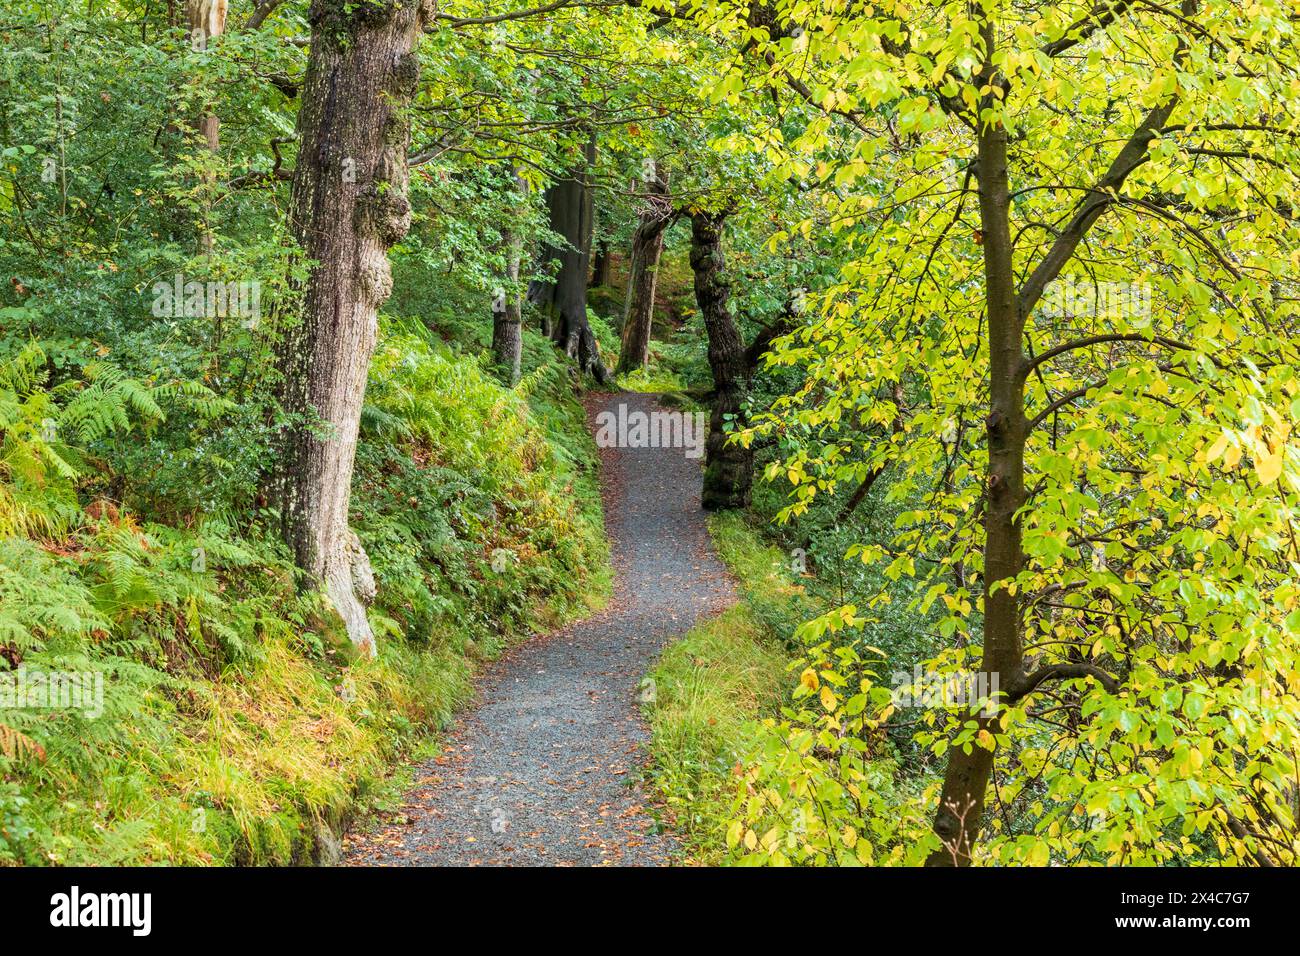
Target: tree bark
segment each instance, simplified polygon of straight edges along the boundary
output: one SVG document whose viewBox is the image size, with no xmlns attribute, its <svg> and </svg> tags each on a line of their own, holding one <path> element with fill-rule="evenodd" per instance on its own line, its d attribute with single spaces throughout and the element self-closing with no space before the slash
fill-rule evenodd
<svg viewBox="0 0 1300 956">
<path fill-rule="evenodd" d="M 545 193 L 551 230 L 565 239 L 565 247 L 545 247 L 541 257 L 542 265 L 548 265 L 558 260 L 560 269 L 553 280 L 538 280 L 530 284 L 528 299 L 541 309 L 545 318 L 544 330 L 561 349 L 578 364 L 579 369 L 602 383 L 609 377 L 586 315 L 587 278 L 589 273 L 594 209 L 590 175 L 596 159 L 596 142 L 593 135 L 587 141 L 581 159 L 565 174 L 553 182 Z"/>
<path fill-rule="evenodd" d="M 753 450 L 727 441 L 727 423 L 740 423 L 747 380 L 746 348 L 728 307 L 729 288 L 724 275 L 725 261 L 721 244 L 726 213 L 697 212 L 692 215 L 691 266 L 693 271 L 695 296 L 708 335 L 708 358 L 714 381 L 714 388 L 702 491 L 702 506 L 708 510 L 743 508 L 749 504 L 753 471 Z"/>
<path fill-rule="evenodd" d="M 641 215 L 633 236 L 629 268 L 629 286 L 624 311 L 620 356 L 616 371 L 621 374 L 632 372 L 646 365 L 652 328 L 658 268 L 664 241 L 664 233 L 673 220 L 671 208 L 667 201 L 668 179 L 666 172 L 658 172 L 650 186 L 652 196 Z"/>
<path fill-rule="evenodd" d="M 609 286 L 610 276 L 610 263 L 609 245 L 607 241 L 603 239 L 597 243 L 592 265 L 591 287 L 596 288 Z"/>
<path fill-rule="evenodd" d="M 1007 149 L 1008 135 L 1004 126 L 981 122 L 977 145 L 978 191 L 982 233 L 990 359 L 989 412 L 986 422 L 989 456 L 986 480 L 984 570 L 984 616 L 981 673 L 991 682 L 976 686 L 1016 688 L 1024 681 L 1022 633 L 1018 600 L 1007 588 L 1023 566 L 1021 527 L 1015 515 L 1024 503 L 1024 448 L 1026 437 L 1023 391 L 1023 322 L 1018 307 L 1013 270 Z M 932 866 L 968 865 L 981 822 L 994 753 L 973 742 L 969 754 L 959 747 L 951 750 L 933 830 L 945 844 L 926 860 Z M 982 86 L 998 81 L 992 62 L 996 31 L 987 18 L 981 27 L 987 56 Z M 1000 713 L 981 710 L 971 715 L 980 729 L 992 734 L 999 730 Z"/>
<path fill-rule="evenodd" d="M 432 0 L 374 0 L 354 5 L 338 0 L 313 0 L 310 11 L 311 45 L 298 122 L 299 152 L 291 187 L 290 222 L 304 257 L 314 263 L 304 289 L 301 321 L 284 330 L 277 350 L 283 379 L 281 401 L 292 422 L 284 436 L 276 492 L 282 508 L 283 533 L 307 586 L 322 587 L 346 626 L 351 641 L 367 655 L 376 649 L 364 606 L 374 597 L 374 583 L 363 548 L 347 526 L 354 458 L 369 361 L 375 345 L 378 308 L 393 286 L 387 251 L 408 232 L 411 219 L 406 158 L 411 130 L 404 109 L 416 89 L 420 67 L 414 50 L 433 8 Z"/>
<path fill-rule="evenodd" d="M 522 297 L 518 290 L 522 253 L 522 239 L 516 232 L 507 228 L 501 232 L 506 262 L 505 283 L 499 298 L 494 296 L 493 311 L 494 316 L 492 346 L 493 362 L 502 380 L 509 386 L 516 385 L 520 376 L 522 351 Z M 526 194 L 526 184 L 516 171 L 511 174 L 515 177 L 516 188 L 521 196 Z"/>
<path fill-rule="evenodd" d="M 509 249 L 506 272 L 507 285 L 501 302 L 494 304 L 493 334 L 492 341 L 493 363 L 502 381 L 512 388 L 520 378 L 522 350 L 522 325 L 521 302 L 519 294 L 514 290 L 518 282 L 520 270 L 519 241 L 516 235 L 507 229 L 502 236 Z"/>
<path fill-rule="evenodd" d="M 191 42 L 196 48 L 205 49 L 212 40 L 224 33 L 227 15 L 227 0 L 188 0 L 186 11 Z M 207 151 L 215 156 L 220 150 L 220 119 L 215 113 L 204 113 L 197 121 L 196 128 Z M 212 229 L 206 218 L 200 227 L 199 250 L 203 255 L 211 255 L 215 245 Z M 203 175 L 203 183 L 210 188 L 215 182 L 215 175 L 209 172 Z"/>
</svg>

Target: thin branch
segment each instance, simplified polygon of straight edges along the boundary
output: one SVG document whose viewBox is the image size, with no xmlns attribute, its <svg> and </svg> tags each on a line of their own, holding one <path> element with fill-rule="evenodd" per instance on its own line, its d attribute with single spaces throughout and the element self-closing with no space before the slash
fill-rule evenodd
<svg viewBox="0 0 1300 956">
<path fill-rule="evenodd" d="M 1105 333 L 1086 337 L 1070 341 L 1041 353 L 1033 358 L 1025 360 L 1021 367 L 1021 373 L 1025 376 L 1036 367 L 1066 352 L 1099 344 L 1114 342 L 1142 342 L 1162 345 L 1169 348 L 1181 350 L 1192 350 L 1191 344 L 1163 336 L 1152 336 L 1142 333 Z"/>
</svg>

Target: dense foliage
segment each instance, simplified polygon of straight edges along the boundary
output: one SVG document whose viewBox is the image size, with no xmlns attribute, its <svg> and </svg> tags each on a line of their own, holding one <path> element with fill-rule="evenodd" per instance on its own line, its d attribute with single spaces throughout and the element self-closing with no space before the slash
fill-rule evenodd
<svg viewBox="0 0 1300 956">
<path fill-rule="evenodd" d="M 474 663 L 599 601 L 608 578 L 592 444 L 579 400 L 590 365 L 534 294 L 561 284 L 566 258 L 596 259 L 578 320 L 609 369 L 622 340 L 638 223 L 664 226 L 648 364 L 616 382 L 712 415 L 747 484 L 713 531 L 746 592 L 742 605 L 690 633 L 656 669 L 654 767 L 669 813 L 702 859 L 750 864 L 1017 863 L 1294 864 L 1300 844 L 1300 600 L 1297 305 L 1300 98 L 1296 0 L 874 2 L 687 0 L 523 6 L 288 0 L 215 4 L 16 0 L 0 20 L 0 677 L 65 672 L 104 690 L 101 708 L 0 707 L 0 862 L 280 861 L 328 855 L 329 836 L 405 752 L 466 699 Z M 312 175 L 371 176 L 353 157 L 299 146 L 330 113 L 311 100 L 311 67 L 414 9 L 420 73 L 379 138 L 410 172 L 369 183 L 368 201 L 396 212 L 378 254 L 393 269 L 352 268 L 380 301 L 355 427 L 341 519 L 373 566 L 375 599 L 363 616 L 380 656 L 360 656 L 290 536 L 274 478 L 291 436 L 327 443 L 348 431 L 285 398 L 325 388 L 285 356 L 322 310 L 309 295 L 324 268 L 302 256 L 303 236 L 370 223 L 310 221 Z M 522 310 L 519 381 L 499 354 L 506 302 Z M 567 242 L 554 196 L 579 180 L 580 245 Z"/>
</svg>

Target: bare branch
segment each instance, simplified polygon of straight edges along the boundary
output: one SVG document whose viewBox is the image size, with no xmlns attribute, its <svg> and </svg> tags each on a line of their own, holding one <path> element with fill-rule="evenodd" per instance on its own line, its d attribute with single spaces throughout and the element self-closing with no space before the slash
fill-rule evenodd
<svg viewBox="0 0 1300 956">
<path fill-rule="evenodd" d="M 1115 677 L 1096 665 L 1085 663 L 1066 663 L 1062 662 L 1043 666 L 1025 676 L 1005 697 L 1006 703 L 1015 703 L 1027 696 L 1047 681 L 1058 680 L 1078 679 L 1091 677 L 1100 683 L 1107 693 L 1118 695 L 1120 688 L 1119 682 Z"/>
</svg>

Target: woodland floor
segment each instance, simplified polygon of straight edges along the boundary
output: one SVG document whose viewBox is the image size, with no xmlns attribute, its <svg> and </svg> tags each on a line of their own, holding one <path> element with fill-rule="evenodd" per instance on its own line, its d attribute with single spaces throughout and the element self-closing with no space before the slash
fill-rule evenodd
<svg viewBox="0 0 1300 956">
<path fill-rule="evenodd" d="M 679 848 L 671 835 L 657 831 L 641 781 L 647 735 L 638 704 L 638 683 L 666 642 L 735 600 L 731 582 L 711 543 L 699 503 L 700 460 L 687 458 L 682 448 L 602 449 L 602 492 L 616 575 L 613 597 L 605 610 L 579 623 L 520 645 L 483 672 L 477 705 L 458 720 L 439 756 L 422 766 L 404 807 L 373 832 L 348 836 L 343 863 L 354 865 L 659 865 L 671 862 Z M 624 393 L 593 396 L 588 403 L 589 422 L 603 408 L 616 410 L 619 403 L 648 412 L 654 407 L 654 396 Z"/>
</svg>

